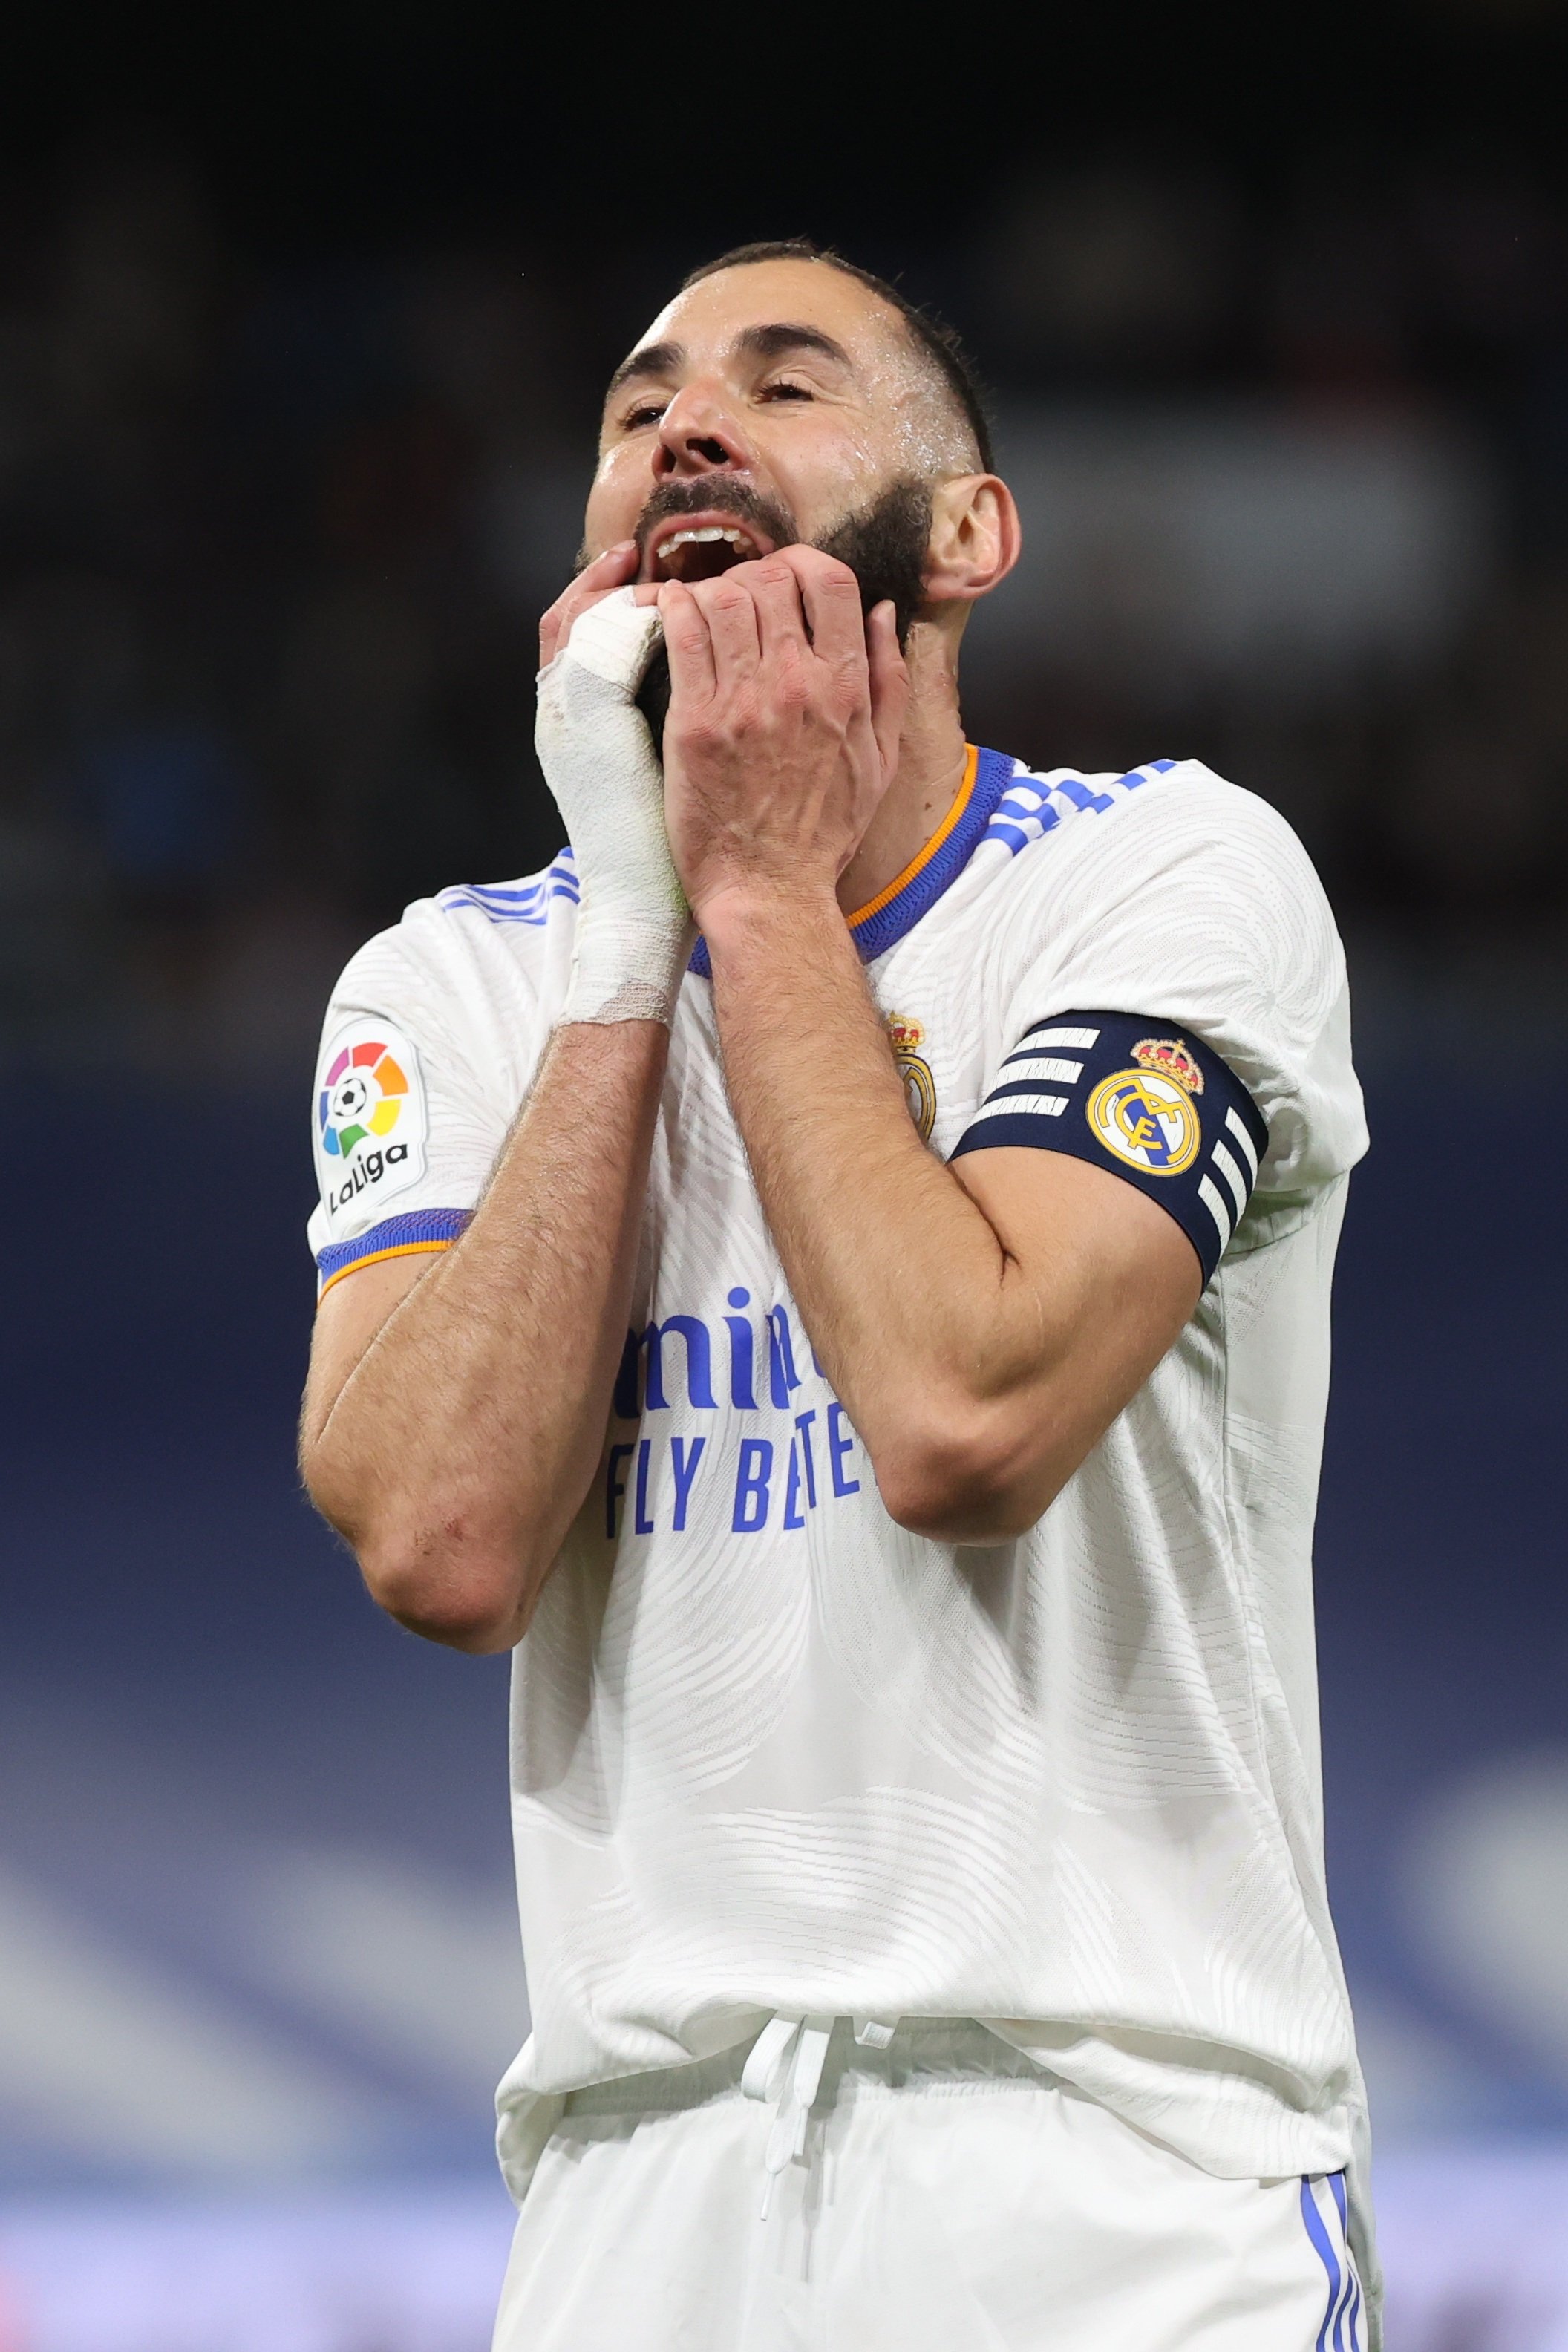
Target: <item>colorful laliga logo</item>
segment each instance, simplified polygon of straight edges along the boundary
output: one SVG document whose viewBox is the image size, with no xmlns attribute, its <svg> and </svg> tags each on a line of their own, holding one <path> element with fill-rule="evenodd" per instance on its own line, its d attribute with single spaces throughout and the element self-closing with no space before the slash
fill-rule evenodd
<svg viewBox="0 0 1568 2352">
<path fill-rule="evenodd" d="M 363 1140 L 387 1138 L 399 1122 L 409 1090 L 408 1078 L 384 1042 L 374 1039 L 342 1047 L 325 1073 L 318 1104 L 322 1149 L 329 1156 L 347 1160 Z"/>
</svg>

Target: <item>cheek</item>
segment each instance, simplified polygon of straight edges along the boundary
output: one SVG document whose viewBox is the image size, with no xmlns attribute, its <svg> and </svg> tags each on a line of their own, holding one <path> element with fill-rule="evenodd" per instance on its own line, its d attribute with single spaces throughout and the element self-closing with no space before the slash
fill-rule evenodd
<svg viewBox="0 0 1568 2352">
<path fill-rule="evenodd" d="M 624 444 L 603 459 L 590 489 L 584 518 L 584 541 L 596 551 L 632 536 L 651 487 L 647 456 Z"/>
<path fill-rule="evenodd" d="M 802 435 L 778 452 L 773 478 L 808 540 L 837 523 L 846 513 L 865 504 L 898 463 L 891 461 L 886 434 L 858 423 L 836 420 L 831 430 L 818 435 Z"/>
<path fill-rule="evenodd" d="M 924 479 L 942 468 L 942 457 L 936 433 L 931 398 L 918 387 L 905 386 L 889 403 L 888 463 L 890 471 Z"/>
</svg>

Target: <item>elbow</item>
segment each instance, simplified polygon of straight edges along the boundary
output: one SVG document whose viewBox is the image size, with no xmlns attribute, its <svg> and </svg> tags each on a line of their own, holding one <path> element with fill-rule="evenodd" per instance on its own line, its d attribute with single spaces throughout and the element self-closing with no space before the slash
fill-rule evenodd
<svg viewBox="0 0 1568 2352">
<path fill-rule="evenodd" d="M 514 1556 L 442 1534 L 424 1540 L 361 1538 L 353 1547 L 366 1590 L 378 1605 L 405 1629 L 427 1640 L 472 1654 L 494 1654 L 513 1647 L 522 1636 L 532 1602 L 530 1581 Z"/>
<path fill-rule="evenodd" d="M 1020 1538 L 1037 1523 L 1066 1482 L 1067 1470 L 1058 1474 L 1038 1423 L 1026 1428 L 1003 1408 L 967 1402 L 940 1412 L 903 1417 L 897 1435 L 870 1451 L 880 1496 L 890 1517 L 910 1532 L 942 1543 L 975 1545 L 998 1544 Z"/>
<path fill-rule="evenodd" d="M 534 1575 L 523 1548 L 499 1531 L 479 1529 L 460 1513 L 423 1516 L 405 1499 L 396 1509 L 366 1509 L 360 1496 L 341 1491 L 327 1464 L 305 1461 L 306 1489 L 319 1511 L 354 1553 L 367 1591 L 379 1607 L 408 1630 L 428 1640 L 477 1655 L 514 1647 L 524 1631 L 542 1577 Z"/>
</svg>

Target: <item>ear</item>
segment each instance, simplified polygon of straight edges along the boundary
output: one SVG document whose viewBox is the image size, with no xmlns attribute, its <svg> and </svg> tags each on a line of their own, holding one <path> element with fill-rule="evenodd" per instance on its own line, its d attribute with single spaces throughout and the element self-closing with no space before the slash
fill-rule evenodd
<svg viewBox="0 0 1568 2352">
<path fill-rule="evenodd" d="M 925 568 L 925 593 L 928 603 L 973 603 L 991 592 L 1014 569 L 1022 549 L 1022 530 L 1016 503 L 1005 483 L 992 474 L 962 476 L 941 484 L 934 493 L 931 527 Z"/>
</svg>

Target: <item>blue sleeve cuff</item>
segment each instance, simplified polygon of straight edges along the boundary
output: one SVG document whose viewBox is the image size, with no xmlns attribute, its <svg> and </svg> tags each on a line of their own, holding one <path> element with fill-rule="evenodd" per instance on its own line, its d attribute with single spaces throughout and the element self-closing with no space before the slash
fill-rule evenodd
<svg viewBox="0 0 1568 2352">
<path fill-rule="evenodd" d="M 447 1249 L 464 1233 L 474 1213 L 471 1210 L 431 1209 L 398 1214 L 382 1222 L 351 1241 L 325 1245 L 317 1259 L 321 1295 L 344 1275 L 366 1264 L 399 1256 L 434 1253 Z"/>
</svg>

